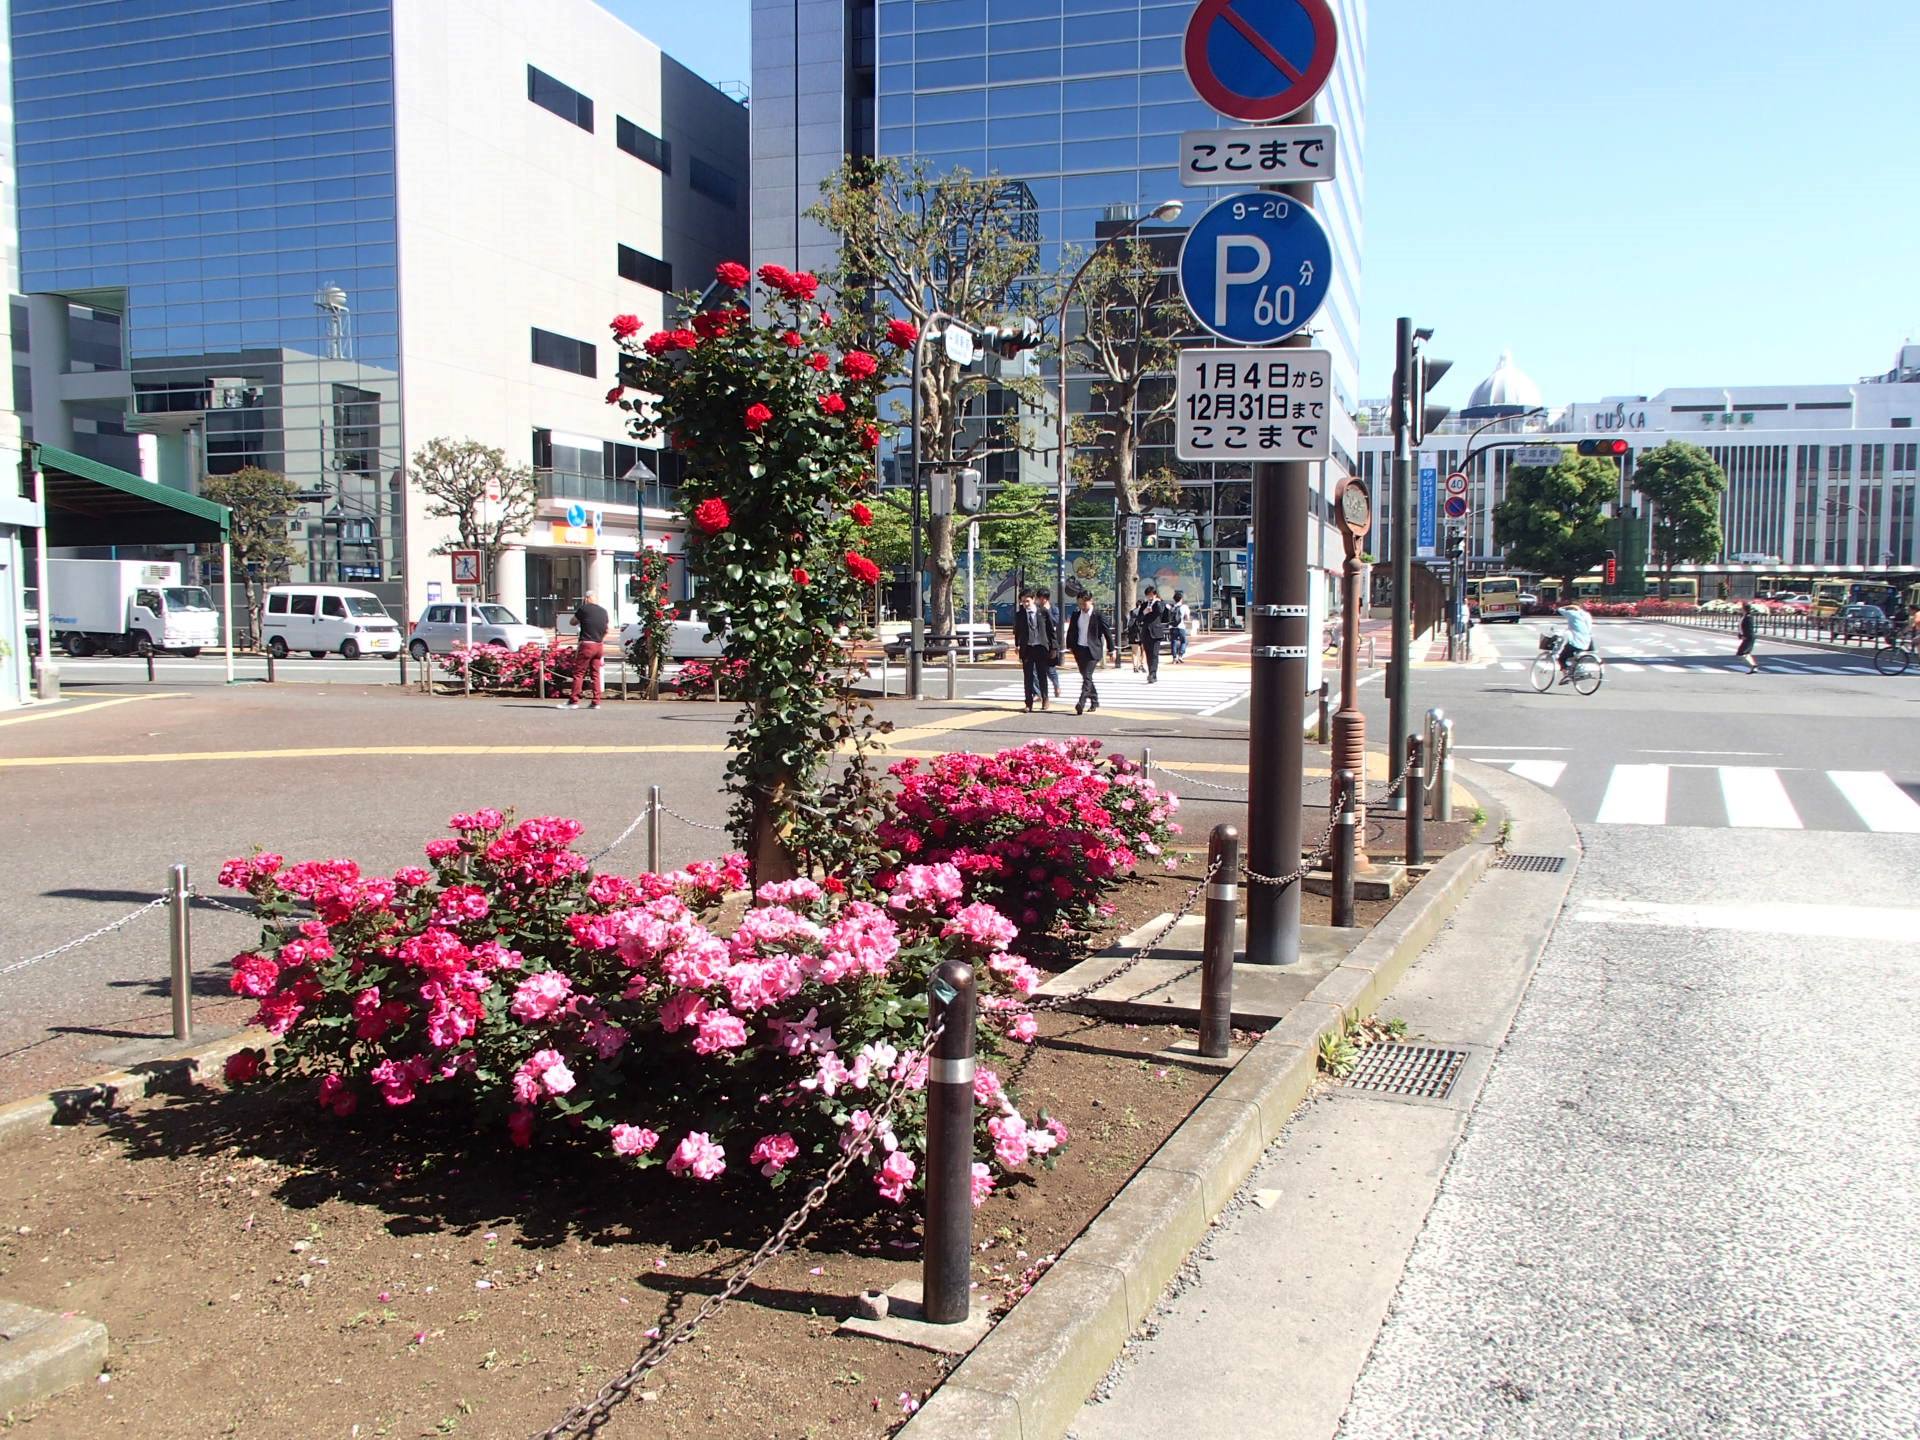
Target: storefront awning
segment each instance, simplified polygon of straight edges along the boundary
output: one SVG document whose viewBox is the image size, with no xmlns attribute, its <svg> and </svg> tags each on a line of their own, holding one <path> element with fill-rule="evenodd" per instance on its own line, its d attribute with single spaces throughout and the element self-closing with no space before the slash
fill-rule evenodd
<svg viewBox="0 0 1920 1440">
<path fill-rule="evenodd" d="M 49 547 L 114 545 L 222 543 L 230 530 L 230 508 L 49 445 L 33 446 L 34 460 L 44 479 L 46 542 Z"/>
</svg>

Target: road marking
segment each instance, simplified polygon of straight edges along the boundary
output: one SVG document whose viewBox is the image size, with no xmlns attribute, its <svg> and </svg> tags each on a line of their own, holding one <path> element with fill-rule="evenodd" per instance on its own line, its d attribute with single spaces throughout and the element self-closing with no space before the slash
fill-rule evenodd
<svg viewBox="0 0 1920 1440">
<path fill-rule="evenodd" d="M 104 708 L 142 701 L 170 698 L 185 698 L 184 692 L 154 692 L 97 700 L 75 705 L 62 702 L 33 712 L 0 720 L 0 727 L 35 722 L 52 718 L 73 716 Z"/>
<path fill-rule="evenodd" d="M 1920 930 L 1920 910 L 1876 907 L 1763 902 L 1717 905 L 1598 899 L 1582 903 L 1572 915 L 1577 922 L 1879 941 L 1911 941 Z"/>
<path fill-rule="evenodd" d="M 880 738 L 884 748 L 892 749 L 905 742 L 922 740 L 958 730 L 972 728 L 998 721 L 1013 712 L 996 710 L 974 710 L 929 721 L 917 723 Z"/>
<path fill-rule="evenodd" d="M 1719 781 L 1730 827 L 1804 829 L 1776 770 L 1766 767 L 1718 767 Z"/>
<path fill-rule="evenodd" d="M 1647 749 L 1640 749 L 1632 753 L 1645 754 L 1693 756 L 1726 756 L 1752 758 L 1777 758 L 1779 752 L 1755 752 L 1711 750 Z"/>
<path fill-rule="evenodd" d="M 1665 825 L 1669 774 L 1666 765 L 1619 765 L 1614 768 L 1595 823 Z"/>
<path fill-rule="evenodd" d="M 1549 789 L 1554 787 L 1566 768 L 1566 762 L 1547 760 L 1517 760 L 1510 763 L 1510 771 L 1517 776 Z"/>
<path fill-rule="evenodd" d="M 1910 797 L 1884 772 L 1828 771 L 1833 783 L 1870 830 L 1885 833 L 1920 833 L 1920 806 Z"/>
<path fill-rule="evenodd" d="M 1455 749 L 1465 752 L 1479 752 L 1484 751 L 1501 753 L 1530 751 L 1564 753 L 1572 747 L 1528 745 L 1455 745 Z"/>
<path fill-rule="evenodd" d="M 129 765 L 163 763 L 358 757 L 363 756 L 415 757 L 424 758 L 503 755 L 608 755 L 698 753 L 728 753 L 729 747 L 717 744 L 627 745 L 582 745 L 455 745 L 433 746 L 410 745 L 306 747 L 282 749 L 186 752 L 165 752 L 9 757 L 0 758 L 0 768 L 34 768 L 79 765 Z"/>
</svg>

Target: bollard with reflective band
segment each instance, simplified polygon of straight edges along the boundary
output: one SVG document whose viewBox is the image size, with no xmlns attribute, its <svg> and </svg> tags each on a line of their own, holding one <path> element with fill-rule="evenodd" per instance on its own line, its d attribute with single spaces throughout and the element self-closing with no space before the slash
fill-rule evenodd
<svg viewBox="0 0 1920 1440">
<path fill-rule="evenodd" d="M 647 817 L 647 868 L 649 874 L 661 874 L 662 831 L 663 827 L 662 791 L 658 784 L 649 787 L 649 805 Z"/>
<path fill-rule="evenodd" d="M 1153 767 L 1151 746 L 1142 746 L 1140 765 L 1142 772 L 1150 772 Z"/>
<path fill-rule="evenodd" d="M 270 648 L 266 655 L 266 675 L 267 683 L 276 683 L 276 658 L 274 653 Z"/>
<path fill-rule="evenodd" d="M 191 987 L 192 979 L 188 871 L 184 864 L 175 864 L 170 871 L 169 893 L 170 951 L 170 983 L 173 1036 L 176 1041 L 185 1042 L 192 1039 Z"/>
<path fill-rule="evenodd" d="M 1423 732 L 1424 755 L 1429 762 L 1437 762 L 1437 749 L 1442 726 L 1446 723 L 1444 709 L 1432 706 L 1426 713 L 1426 723 Z M 1433 793 L 1422 797 L 1422 804 L 1429 807 L 1427 819 L 1440 818 L 1433 808 L 1438 802 Z"/>
<path fill-rule="evenodd" d="M 946 665 L 946 699 L 950 701 L 957 699 L 957 640 L 950 638 L 947 646 Z"/>
<path fill-rule="evenodd" d="M 1358 787 L 1353 772 L 1342 770 L 1335 779 L 1339 797 L 1339 811 L 1335 828 L 1332 861 L 1332 924 L 1336 927 L 1351 927 L 1354 923 L 1355 896 L 1354 881 L 1357 851 L 1358 817 L 1356 803 Z"/>
<path fill-rule="evenodd" d="M 1319 687 L 1318 701 L 1317 742 L 1323 744 L 1329 743 L 1331 738 L 1330 701 L 1330 683 L 1324 679 Z"/>
<path fill-rule="evenodd" d="M 1434 791 L 1433 818 L 1436 822 L 1449 822 L 1452 818 L 1453 747 L 1452 737 L 1453 725 L 1452 719 L 1441 719 L 1439 730 L 1440 751 L 1437 762 L 1437 773 Z"/>
<path fill-rule="evenodd" d="M 970 1310 L 974 1104 L 973 1085 L 977 997 L 972 965 L 959 961 L 946 961 L 932 974 L 929 995 L 929 1026 L 943 1028 L 929 1062 L 927 1086 L 927 1137 L 923 1274 L 923 1314 L 929 1324 L 953 1324 L 967 1320 Z"/>
<path fill-rule="evenodd" d="M 547 694 L 546 655 L 543 651 L 537 659 L 537 699 L 546 700 Z"/>
<path fill-rule="evenodd" d="M 1211 1058 L 1224 1058 L 1228 1053 L 1231 1031 L 1233 973 L 1236 939 L 1240 858 L 1240 837 L 1236 826 L 1221 824 L 1214 827 L 1210 835 L 1208 869 L 1213 878 L 1206 887 L 1201 1008 L 1198 1042 L 1200 1055 Z"/>
<path fill-rule="evenodd" d="M 1405 863 L 1410 866 L 1424 865 L 1424 825 L 1425 811 L 1424 780 L 1424 742 L 1416 735 L 1408 737 L 1408 750 L 1405 792 L 1408 800 L 1404 813 L 1405 827 Z"/>
</svg>

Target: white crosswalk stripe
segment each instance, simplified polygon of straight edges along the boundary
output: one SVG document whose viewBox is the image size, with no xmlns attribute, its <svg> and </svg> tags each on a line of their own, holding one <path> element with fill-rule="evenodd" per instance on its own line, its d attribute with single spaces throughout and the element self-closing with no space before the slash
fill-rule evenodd
<svg viewBox="0 0 1920 1440">
<path fill-rule="evenodd" d="M 1577 823 L 1698 826 L 1710 828 L 1860 830 L 1882 833 L 1920 833 L 1920 800 L 1885 771 L 1806 770 L 1765 766 L 1695 764 L 1620 764 L 1606 767 L 1604 784 L 1596 787 L 1596 766 L 1570 766 L 1565 762 L 1490 755 L 1473 757 L 1480 763 L 1497 765 L 1543 788 L 1571 792 L 1568 805 Z M 1813 816 L 1850 814 L 1856 823 L 1812 821 L 1802 812 L 1810 808 Z"/>
<path fill-rule="evenodd" d="M 1095 679 L 1102 709 L 1156 711 L 1206 716 L 1226 709 L 1250 694 L 1252 672 L 1236 667 L 1174 667 L 1163 662 L 1158 683 L 1149 685 L 1144 674 L 1103 669 Z M 1081 691 L 1078 673 L 1071 667 L 1062 667 L 1062 693 L 1051 701 L 1055 709 L 1071 710 Z M 1024 684 L 1018 680 L 977 693 L 980 700 L 1024 702 Z"/>
<path fill-rule="evenodd" d="M 1742 828 L 1804 828 L 1788 796 L 1776 769 L 1757 767 L 1718 767 L 1718 776 L 1730 826 Z"/>
<path fill-rule="evenodd" d="M 1833 771 L 1828 773 L 1850 805 L 1869 829 L 1880 832 L 1920 833 L 1920 806 L 1883 772 Z"/>
<path fill-rule="evenodd" d="M 1597 823 L 1616 824 L 1664 825 L 1666 821 L 1668 779 L 1671 767 L 1663 765 L 1636 765 L 1614 766 L 1597 818 Z"/>
</svg>

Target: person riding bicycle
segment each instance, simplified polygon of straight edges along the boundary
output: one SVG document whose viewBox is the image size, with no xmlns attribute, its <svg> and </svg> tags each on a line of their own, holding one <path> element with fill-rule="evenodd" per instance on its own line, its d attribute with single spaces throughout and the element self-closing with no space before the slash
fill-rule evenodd
<svg viewBox="0 0 1920 1440">
<path fill-rule="evenodd" d="M 1556 658 L 1563 674 L 1570 674 L 1575 660 L 1579 655 L 1593 651 L 1593 635 L 1591 618 L 1583 608 L 1576 604 L 1560 607 L 1556 613 L 1566 622 L 1566 632 L 1556 653 Z"/>
</svg>

